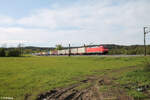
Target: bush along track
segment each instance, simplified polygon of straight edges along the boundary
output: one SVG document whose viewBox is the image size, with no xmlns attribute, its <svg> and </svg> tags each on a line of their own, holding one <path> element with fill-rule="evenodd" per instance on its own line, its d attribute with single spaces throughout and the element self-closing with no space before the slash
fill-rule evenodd
<svg viewBox="0 0 150 100">
<path fill-rule="evenodd" d="M 133 82 L 134 83 L 128 83 L 130 82 L 127 80 L 135 78 L 135 80 L 139 78 L 137 71 L 142 71 L 141 67 L 131 66 L 128 67 L 127 67 L 115 70 L 106 70 L 105 74 L 100 76 L 89 76 L 84 80 L 83 80 L 76 84 L 68 86 L 67 88 L 57 88 L 41 94 L 40 93 L 36 99 L 37 100 L 149 100 L 148 98 L 149 92 L 148 94 L 149 85 L 146 85 L 150 81 L 142 79 L 145 83 L 145 85 L 141 85 L 135 84 L 133 80 Z M 147 93 L 147 96 L 141 94 Z M 138 83 L 138 81 L 136 81 L 136 83 Z M 134 75 L 137 74 L 137 76 Z"/>
</svg>

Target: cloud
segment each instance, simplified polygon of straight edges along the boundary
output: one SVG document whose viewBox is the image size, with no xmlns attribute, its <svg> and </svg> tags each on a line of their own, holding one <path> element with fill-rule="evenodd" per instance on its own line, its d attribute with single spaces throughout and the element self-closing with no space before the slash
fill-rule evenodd
<svg viewBox="0 0 150 100">
<path fill-rule="evenodd" d="M 12 18 L 7 16 L 0 16 L 0 25 L 7 25 L 5 24 L 9 25 L 14 23 L 16 21 Z"/>
<path fill-rule="evenodd" d="M 138 2 L 133 2 L 134 0 L 123 4 L 117 5 L 111 5 L 109 6 L 111 0 L 105 0 L 108 2 L 102 1 L 104 2 L 98 2 L 98 0 L 95 0 L 94 5 L 92 5 L 93 3 L 89 0 L 87 5 L 87 2 L 86 5 L 75 5 L 67 7 L 54 9 L 41 9 L 37 11 L 31 15 L 27 17 L 22 18 L 18 20 L 18 24 L 21 24 L 26 26 L 39 27 L 45 27 L 53 29 L 67 27 L 73 27 L 86 28 L 90 29 L 91 28 L 95 28 L 97 29 L 96 25 L 103 27 L 109 26 L 111 27 L 115 25 L 126 26 L 132 26 L 140 24 L 146 24 L 150 23 L 148 21 L 150 14 L 147 12 L 150 10 L 149 6 L 149 2 L 142 2 L 138 0 L 136 1 Z M 130 25 L 129 22 L 128 22 L 130 19 Z"/>
<path fill-rule="evenodd" d="M 20 19 L 6 18 L 5 21 L 0 17 L 0 21 L 3 20 L 5 24 L 10 24 L 15 23 L 13 24 L 18 26 L 17 27 L 11 26 L 13 27 L 2 27 L 1 26 L 0 31 L 2 34 L 0 38 L 2 40 L 16 40 L 39 41 L 44 41 L 43 43 L 49 43 L 45 41 L 51 41 L 53 43 L 61 43 L 66 44 L 69 42 L 76 44 L 84 43 L 88 43 L 92 42 L 97 43 L 106 43 L 129 44 L 142 44 L 143 42 L 143 31 L 142 26 L 150 24 L 150 14 L 148 13 L 150 10 L 149 6 L 150 2 L 147 0 L 119 0 L 121 1 L 115 0 L 86 0 L 88 1 L 81 0 L 71 5 L 65 6 L 59 6 L 59 4 L 52 9 L 39 9 L 36 11 L 31 13 L 31 14 L 21 18 Z"/>
</svg>

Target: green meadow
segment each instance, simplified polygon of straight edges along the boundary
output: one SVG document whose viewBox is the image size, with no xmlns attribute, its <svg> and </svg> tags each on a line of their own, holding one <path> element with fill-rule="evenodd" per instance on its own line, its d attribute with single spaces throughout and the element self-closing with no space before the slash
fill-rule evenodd
<svg viewBox="0 0 150 100">
<path fill-rule="evenodd" d="M 16 100 L 24 100 L 25 96 L 29 95 L 31 100 L 35 99 L 36 98 L 38 94 L 45 92 L 54 88 L 61 87 L 65 87 L 71 84 L 74 84 L 83 79 L 87 76 L 90 75 L 103 75 L 106 70 L 112 70 L 119 69 L 125 67 L 129 67 L 137 66 L 137 70 L 141 70 L 141 68 L 144 68 L 144 64 L 149 61 L 150 61 L 150 57 L 142 57 L 144 56 L 138 57 L 109 57 L 89 56 L 91 57 L 84 56 L 76 56 L 72 57 L 8 57 L 0 58 L 0 97 L 12 97 Z M 148 77 L 144 77 L 146 72 L 142 72 L 141 79 L 137 78 L 140 72 L 136 71 L 134 72 L 123 73 L 122 75 L 117 76 L 121 79 L 116 80 L 121 83 L 119 84 L 131 83 L 132 80 L 137 81 L 141 81 L 142 78 L 142 84 L 149 84 L 150 82 L 145 80 L 150 80 Z M 128 94 L 135 95 L 137 95 L 136 94 L 128 92 L 130 93 Z"/>
</svg>

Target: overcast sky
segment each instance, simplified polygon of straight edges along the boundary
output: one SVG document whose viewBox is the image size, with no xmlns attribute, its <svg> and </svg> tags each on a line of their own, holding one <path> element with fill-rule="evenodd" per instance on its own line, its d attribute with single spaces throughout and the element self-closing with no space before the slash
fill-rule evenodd
<svg viewBox="0 0 150 100">
<path fill-rule="evenodd" d="M 57 44 L 67 45 L 69 42 L 73 45 L 78 45 L 89 44 L 93 43 L 94 44 L 121 44 L 126 45 L 139 44 L 143 44 L 143 26 L 150 25 L 150 0 L 0 0 L 0 45 L 14 46 L 20 42 L 24 42 L 24 45 L 43 46 L 54 46 Z M 150 34 L 147 40 L 150 45 Z"/>
</svg>

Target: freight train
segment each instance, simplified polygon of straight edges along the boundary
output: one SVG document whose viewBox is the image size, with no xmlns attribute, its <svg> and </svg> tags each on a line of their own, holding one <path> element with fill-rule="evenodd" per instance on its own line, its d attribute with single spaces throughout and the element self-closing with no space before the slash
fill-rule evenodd
<svg viewBox="0 0 150 100">
<path fill-rule="evenodd" d="M 98 46 L 96 47 L 85 47 L 73 48 L 60 50 L 56 50 L 50 51 L 50 53 L 48 54 L 53 55 L 70 55 L 68 54 L 73 55 L 92 55 L 97 54 L 98 55 L 103 54 L 107 54 L 109 50 L 103 46 Z"/>
</svg>

